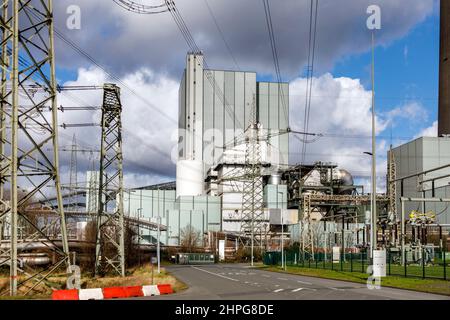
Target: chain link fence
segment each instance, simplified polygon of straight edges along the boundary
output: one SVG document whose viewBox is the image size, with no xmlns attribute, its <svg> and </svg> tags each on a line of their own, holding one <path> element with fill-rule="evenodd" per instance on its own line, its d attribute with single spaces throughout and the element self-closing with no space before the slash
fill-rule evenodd
<svg viewBox="0 0 450 320">
<path fill-rule="evenodd" d="M 448 275 L 450 260 L 450 253 L 443 250 L 436 250 L 424 247 L 411 250 L 406 250 L 403 258 L 400 250 L 387 250 L 386 255 L 386 274 L 389 276 L 396 276 L 411 277 L 427 279 L 433 279 L 450 280 Z M 326 253 L 322 252 L 313 254 L 291 249 L 285 251 L 284 258 L 286 266 L 305 268 L 310 268 L 348 272 L 367 273 L 367 269 L 371 264 L 370 258 L 367 252 L 349 253 Z M 280 251 L 275 252 L 266 252 L 263 257 L 263 263 L 268 266 L 281 265 L 282 256 Z"/>
</svg>

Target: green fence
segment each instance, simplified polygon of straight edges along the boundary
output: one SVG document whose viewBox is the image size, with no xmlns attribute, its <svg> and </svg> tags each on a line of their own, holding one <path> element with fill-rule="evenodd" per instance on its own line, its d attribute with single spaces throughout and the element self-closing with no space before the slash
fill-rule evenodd
<svg viewBox="0 0 450 320">
<path fill-rule="evenodd" d="M 448 275 L 450 260 L 450 252 L 440 251 L 434 251 L 432 254 L 424 248 L 415 251 L 415 255 L 409 252 L 405 253 L 403 264 L 400 252 L 386 251 L 386 275 L 409 277 L 450 280 Z M 332 253 L 320 253 L 310 254 L 305 252 L 290 250 L 285 251 L 285 265 L 293 267 L 324 269 L 348 272 L 370 273 L 368 268 L 371 264 L 370 258 L 366 252 L 356 253 L 340 253 L 338 259 L 333 260 Z M 263 263 L 266 265 L 277 265 L 281 266 L 281 252 L 266 252 L 263 257 Z"/>
</svg>

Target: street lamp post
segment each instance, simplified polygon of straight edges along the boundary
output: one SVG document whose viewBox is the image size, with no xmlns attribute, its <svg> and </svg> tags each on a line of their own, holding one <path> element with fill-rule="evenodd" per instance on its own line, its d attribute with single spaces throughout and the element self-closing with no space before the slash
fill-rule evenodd
<svg viewBox="0 0 450 320">
<path fill-rule="evenodd" d="M 157 269 L 158 275 L 160 272 L 160 230 L 161 218 L 159 214 L 159 209 L 158 211 L 157 228 Z"/>
<path fill-rule="evenodd" d="M 285 269 L 285 265 L 284 248 L 284 225 L 282 208 L 279 208 L 278 201 L 278 195 L 280 195 L 281 193 L 282 199 L 282 204 L 283 202 L 283 192 L 279 192 L 278 190 L 277 195 L 277 209 L 281 210 L 280 211 L 280 215 L 282 228 L 281 239 L 281 260 L 282 268 Z"/>
<path fill-rule="evenodd" d="M 373 259 L 373 251 L 377 249 L 377 235 L 376 226 L 377 218 L 376 189 L 376 130 L 375 107 L 375 35 L 373 30 L 372 35 L 372 220 L 372 230 L 371 228 L 373 242 L 372 247 L 371 254 Z"/>
<path fill-rule="evenodd" d="M 367 152 L 363 153 L 372 156 L 372 171 L 371 178 L 372 182 L 371 183 L 372 187 L 371 196 L 371 209 L 370 230 L 370 257 L 373 257 L 373 251 L 377 249 L 377 219 L 376 190 L 376 181 L 375 156 L 374 158 L 375 153 Z M 374 146 L 371 147 L 374 149 Z"/>
<path fill-rule="evenodd" d="M 141 252 L 140 241 L 141 237 L 140 230 L 140 218 L 142 214 L 142 208 L 138 208 L 137 210 L 138 226 L 138 261 L 139 267 L 141 264 Z"/>
</svg>

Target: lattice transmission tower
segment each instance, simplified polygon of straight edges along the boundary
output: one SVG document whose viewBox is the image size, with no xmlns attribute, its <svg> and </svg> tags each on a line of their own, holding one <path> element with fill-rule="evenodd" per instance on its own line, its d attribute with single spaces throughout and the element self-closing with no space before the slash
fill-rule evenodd
<svg viewBox="0 0 450 320">
<path fill-rule="evenodd" d="M 311 216 L 312 212 L 311 201 L 311 194 L 303 194 L 303 200 L 302 207 L 303 215 L 302 213 L 300 236 L 301 234 L 301 246 L 303 255 L 308 254 L 310 259 L 314 260 L 314 235 L 312 225 L 312 221 Z"/>
<path fill-rule="evenodd" d="M 124 227 L 123 196 L 123 165 L 122 142 L 122 124 L 121 120 L 122 106 L 120 96 L 120 88 L 113 84 L 105 84 L 102 108 L 102 138 L 101 143 L 98 202 L 95 274 L 103 275 L 111 270 L 117 272 L 120 276 L 125 276 Z"/>
<path fill-rule="evenodd" d="M 246 147 L 244 172 L 242 178 L 243 187 L 242 208 L 242 216 L 240 230 L 241 238 L 241 242 L 248 246 L 249 238 L 252 249 L 256 244 L 262 248 L 264 236 L 266 231 L 266 226 L 263 205 L 263 182 L 261 172 L 262 165 L 261 154 L 261 148 L 260 125 L 257 119 L 256 101 L 254 96 L 251 110 L 249 126 L 245 133 L 245 141 Z"/>
<path fill-rule="evenodd" d="M 52 0 L 1 0 L 0 30 L 1 34 L 1 85 L 0 114 L 0 187 L 1 203 L 0 218 L 2 225 L 1 239 L 3 244 L 7 243 L 0 252 L 0 266 L 10 266 L 10 295 L 27 294 L 45 282 L 50 274 L 68 262 L 69 249 L 67 239 L 66 222 L 63 209 L 59 171 L 56 87 L 53 25 L 54 25 Z M 40 242 L 46 246 L 47 253 L 53 257 L 53 262 L 46 268 L 38 272 L 29 266 L 23 251 L 30 242 Z M 57 218 L 41 222 L 33 213 L 34 209 L 42 208 L 43 204 L 48 212 L 56 213 Z M 48 198 L 56 195 L 56 204 L 49 206 Z M 53 150 L 51 155 L 44 150 Z"/>
<path fill-rule="evenodd" d="M 399 217 L 397 215 L 397 207 L 396 203 L 397 197 L 397 184 L 396 180 L 397 176 L 397 171 L 394 152 L 393 153 L 392 147 L 389 152 L 388 167 L 388 187 L 389 205 L 389 209 L 392 216 L 393 216 L 396 221 Z"/>
<path fill-rule="evenodd" d="M 78 198 L 78 174 L 77 147 L 77 143 L 76 136 L 74 133 L 71 147 L 70 176 L 69 180 L 70 200 L 70 205 L 73 210 L 77 210 Z"/>
</svg>

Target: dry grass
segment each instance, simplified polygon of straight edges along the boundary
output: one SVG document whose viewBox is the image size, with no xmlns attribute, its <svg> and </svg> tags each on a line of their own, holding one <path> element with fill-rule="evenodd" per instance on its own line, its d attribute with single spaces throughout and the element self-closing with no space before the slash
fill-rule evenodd
<svg viewBox="0 0 450 320">
<path fill-rule="evenodd" d="M 81 283 L 81 288 L 99 288 L 121 286 L 131 286 L 152 285 L 152 276 L 151 265 L 149 264 L 139 267 L 130 269 L 125 277 L 118 277 L 114 275 L 108 275 L 104 277 L 93 277 L 88 273 L 82 274 Z M 157 273 L 157 269 L 155 266 L 153 276 L 153 284 L 171 284 L 175 292 L 178 292 L 187 288 L 185 284 L 177 279 L 169 273 L 162 266 L 160 275 Z M 41 284 L 36 289 L 35 295 L 25 297 L 28 299 L 50 299 L 52 291 L 52 289 L 46 285 Z M 48 279 L 54 289 L 65 289 L 67 277 L 65 274 L 61 273 L 50 276 Z M 0 275 L 0 292 L 8 290 L 9 284 L 8 276 Z M 8 297 L 0 297 L 0 299 L 21 299 L 24 297 Z M 19 277 L 19 283 L 22 278 Z"/>
</svg>

